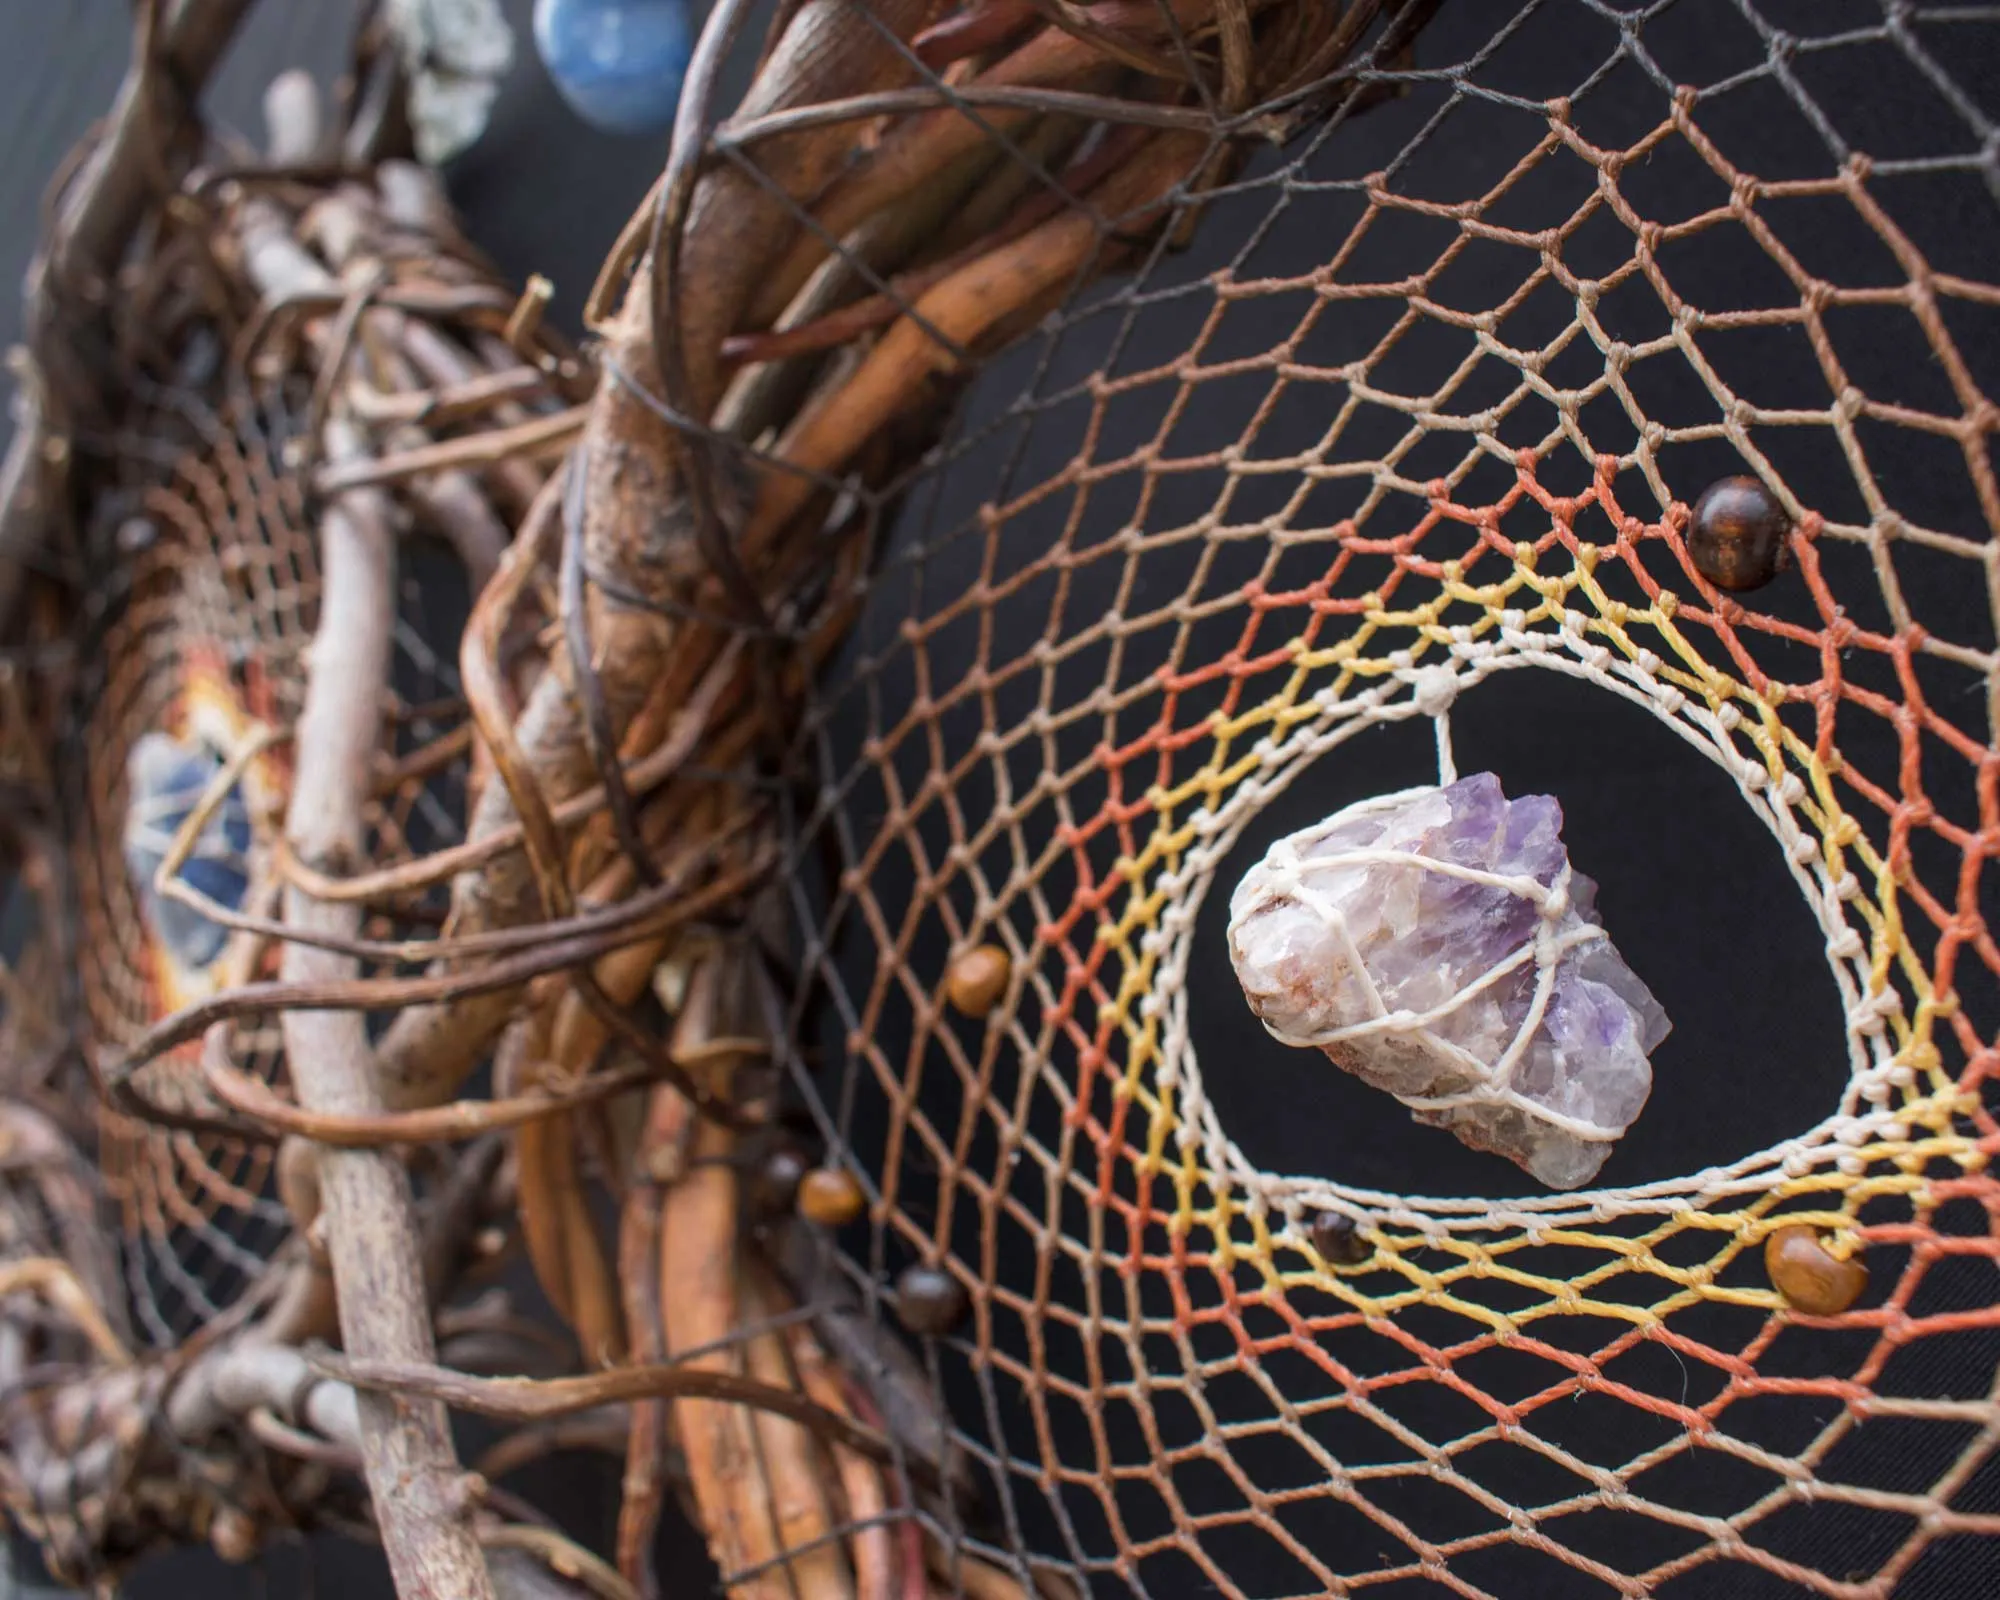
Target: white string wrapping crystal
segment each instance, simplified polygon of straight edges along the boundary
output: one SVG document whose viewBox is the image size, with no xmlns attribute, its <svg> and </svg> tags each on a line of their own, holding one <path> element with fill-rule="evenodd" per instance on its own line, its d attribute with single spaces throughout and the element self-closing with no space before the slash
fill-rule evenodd
<svg viewBox="0 0 2000 1600">
<path fill-rule="evenodd" d="M 1409 849 L 1331 845 L 1375 818 L 1388 819 L 1449 792 L 1448 786 L 1430 786 L 1370 798 L 1283 839 L 1246 876 L 1232 901 L 1229 938 L 1232 957 L 1267 1031 L 1288 1046 L 1320 1049 L 1337 1063 L 1394 1095 L 1419 1118 L 1511 1156 L 1555 1186 L 1571 1187 L 1591 1175 L 1630 1122 L 1569 1114 L 1520 1090 L 1515 1073 L 1546 1022 L 1560 964 L 1570 951 L 1609 940 L 1603 927 L 1577 914 L 1571 891 L 1573 869 L 1565 859 L 1549 886 L 1532 876 L 1487 871 Z M 1423 1008 L 1391 1007 L 1342 901 L 1326 890 L 1329 882 L 1371 866 L 1449 879 L 1502 892 L 1533 907 L 1534 920 L 1512 949 L 1439 1002 Z M 1263 975 L 1278 987 L 1255 987 L 1260 945 L 1268 954 L 1273 942 L 1267 922 L 1293 906 L 1306 911 L 1335 947 L 1332 968 L 1317 974 L 1299 974 L 1295 960 L 1281 963 L 1295 985 L 1285 994 L 1286 978 L 1264 965 Z M 1535 975 L 1527 1005 L 1500 1055 L 1491 1060 L 1452 1037 L 1445 1027 L 1480 1001 L 1498 1003 L 1494 992 L 1530 963 Z M 1517 1143 L 1521 1118 L 1553 1132 L 1567 1162 L 1538 1156 Z M 1327 993 L 1352 979 L 1367 1014 L 1356 1021 L 1327 1021 L 1344 1013 Z M 1320 1023 L 1296 1032 L 1285 1021 Z M 1251 931 L 1262 920 L 1268 926 L 1263 940 Z M 1484 1125 L 1494 1130 L 1484 1139 L 1473 1137 Z M 1349 886 L 1366 892 L 1367 879 Z M 1643 1087 L 1632 1110 L 1644 1105 Z M 1411 1088 L 1421 1078 L 1428 1093 Z"/>
</svg>

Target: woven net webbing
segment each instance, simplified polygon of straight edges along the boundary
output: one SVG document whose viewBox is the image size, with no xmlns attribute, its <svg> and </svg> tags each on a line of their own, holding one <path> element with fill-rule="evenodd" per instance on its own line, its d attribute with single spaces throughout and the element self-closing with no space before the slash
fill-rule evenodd
<svg viewBox="0 0 2000 1600">
<path fill-rule="evenodd" d="M 1210 205 L 1190 245 L 1065 308 L 983 380 L 887 542 L 849 658 L 827 676 L 801 742 L 816 784 L 795 818 L 804 953 L 801 1082 L 874 1182 L 876 1226 L 851 1241 L 865 1283 L 916 1257 L 948 1257 L 976 1308 L 937 1366 L 1013 1537 L 1086 1573 L 1102 1595 L 1972 1594 L 1994 1579 L 2000 1347 L 1991 1120 L 1995 701 L 1995 193 L 1991 15 L 1909 7 L 1445 6 L 1391 102 L 1256 158 Z M 1770 1141 L 1718 1137 L 1682 1170 L 1617 1159 L 1593 1191 L 1535 1195 L 1497 1160 L 1470 1170 L 1442 1132 L 1372 1161 L 1336 1072 L 1247 1028 L 1221 938 L 1228 892 L 1272 839 L 1355 798 L 1425 780 L 1433 715 L 1485 727 L 1488 751 L 1563 717 L 1587 741 L 1614 696 L 1681 736 L 1660 760 L 1716 768 L 1715 804 L 1756 820 L 1767 865 L 1728 926 L 1686 927 L 1752 964 L 1803 899 L 1824 964 L 1777 1055 L 1721 1032 L 1658 1059 L 1652 1116 L 1734 1080 L 1779 1107 Z M 1682 539 L 1689 504 L 1728 472 L 1762 478 L 1797 522 L 1800 566 L 1758 594 L 1724 596 L 1695 574 Z M 1764 1273 L 1763 1240 L 1799 1220 L 1864 1249 L 1872 1287 L 1836 1319 L 1788 1311 Z M 1013 956 L 1006 1001 L 981 1023 L 953 1014 L 940 990 L 951 953 L 989 942 Z M 1654 893 L 1714 865 L 1632 820 L 1610 849 L 1664 851 Z M 1364 1261 L 1322 1260 L 1310 1227 L 1324 1209 L 1363 1219 Z M 1562 677 L 1588 689 L 1548 699 L 1523 686 L 1482 725 L 1480 707 L 1519 680 Z M 1609 912 L 1615 937 L 1662 911 L 1638 897 Z M 1294 1164 L 1264 1165 L 1230 1107 Z"/>
<path fill-rule="evenodd" d="M 852 486 L 872 540 L 851 636 L 808 694 L 779 781 L 792 978 L 779 1048 L 790 1100 L 869 1194 L 868 1218 L 840 1232 L 840 1265 L 871 1318 L 909 1262 L 941 1263 L 970 1296 L 963 1324 L 916 1347 L 977 1484 L 934 1534 L 1043 1584 L 1098 1596 L 1968 1596 L 2000 1586 L 2000 1189 L 1991 1178 L 2000 966 L 1987 861 L 2000 851 L 2000 408 L 2000 8 L 1764 0 L 1555 0 L 1516 7 L 1455 0 L 1334 112 L 1253 149 L 1165 228 L 1096 219 L 1120 270 L 1072 293 L 977 374 L 939 443 L 894 483 Z M 1549 1193 L 1258 1029 L 1227 967 L 1227 896 L 1271 841 L 1359 799 L 1437 780 L 1440 753 L 1559 793 L 1579 868 L 1605 880 L 1606 924 L 1676 1017 L 1648 1108 L 1592 1189 Z M 141 728 L 187 729 L 202 697 L 218 749 L 295 717 L 316 581 L 274 414 L 147 499 L 156 553 L 133 559 L 104 636 L 80 884 L 93 1028 L 113 1048 L 183 1003 L 142 941 L 120 856 L 125 749 Z M 213 1322 L 285 1234 L 268 1147 L 111 1113 L 102 1163 L 136 1241 L 127 1264 L 138 1332 L 162 1348 Z M 393 863 L 459 838 L 465 786 L 449 604 L 411 594 L 372 846 Z M 1761 479 L 1792 520 L 1794 565 L 1754 593 L 1718 592 L 1688 555 L 1688 507 L 1728 474 Z M 1769 1281 L 1765 1240 L 1798 1223 L 1866 1263 L 1867 1291 L 1836 1316 L 1800 1312 Z M 985 943 L 1011 956 L 1002 1002 L 975 1020 L 942 998 L 951 957 Z M 277 1077 L 277 1028 L 238 1027 L 238 1064 Z M 138 1080 L 158 1106 L 195 1076 L 189 1047 Z M 284 786 L 282 748 L 245 760 L 246 798 Z M 1326 1215 L 1353 1220 L 1352 1248 L 1322 1254 Z M 721 1577 L 739 1593 L 776 1593 L 770 1571 Z"/>
</svg>

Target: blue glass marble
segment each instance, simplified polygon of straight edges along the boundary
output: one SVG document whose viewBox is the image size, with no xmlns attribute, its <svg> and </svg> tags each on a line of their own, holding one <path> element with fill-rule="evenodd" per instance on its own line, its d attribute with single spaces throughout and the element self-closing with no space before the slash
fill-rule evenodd
<svg viewBox="0 0 2000 1600">
<path fill-rule="evenodd" d="M 135 742 L 128 763 L 129 794 L 124 842 L 127 871 L 147 922 L 174 961 L 185 970 L 205 968 L 221 954 L 227 942 L 228 930 L 188 905 L 155 895 L 152 882 L 176 835 L 223 764 L 219 755 L 201 745 L 185 745 L 163 734 L 148 733 Z M 233 787 L 210 817 L 177 877 L 192 888 L 231 910 L 241 910 L 249 890 L 250 817 L 240 786 Z"/>
<path fill-rule="evenodd" d="M 580 118 L 602 131 L 623 134 L 660 133 L 672 126 L 694 38 L 687 0 L 535 0 L 533 32 L 537 50 L 561 96 Z"/>
</svg>

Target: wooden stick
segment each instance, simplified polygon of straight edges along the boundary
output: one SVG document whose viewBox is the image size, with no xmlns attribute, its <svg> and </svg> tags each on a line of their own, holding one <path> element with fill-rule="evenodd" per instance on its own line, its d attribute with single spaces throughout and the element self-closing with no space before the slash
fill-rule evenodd
<svg viewBox="0 0 2000 1600">
<path fill-rule="evenodd" d="M 1076 277 L 1103 242 L 1093 218 L 1075 213 L 1059 216 L 958 270 L 924 296 L 917 306 L 918 317 L 905 316 L 888 329 L 849 381 L 799 417 L 779 448 L 787 461 L 818 473 L 837 468 L 890 418 L 924 392 L 921 379 L 951 359 L 932 337 L 931 328 L 965 347 L 1013 311 Z M 1196 135 L 1162 134 L 1092 197 L 1111 216 L 1153 206 L 1199 158 L 1205 145 Z M 753 557 L 771 542 L 813 493 L 811 480 L 794 473 L 780 471 L 766 476 L 744 534 L 745 550 Z"/>
<path fill-rule="evenodd" d="M 548 377 L 535 367 L 524 366 L 481 372 L 463 382 L 432 388 L 386 394 L 361 386 L 348 397 L 355 416 L 365 422 L 379 424 L 400 423 L 434 425 L 463 420 L 510 400 L 531 398 L 545 391 Z"/>
<path fill-rule="evenodd" d="M 892 293 L 876 293 L 813 320 L 770 332 L 734 335 L 722 345 L 726 360 L 761 362 L 832 348 L 877 327 L 888 325 L 904 314 L 905 307 L 970 263 L 1016 239 L 1057 212 L 1064 204 L 1085 205 L 1081 194 L 1127 158 L 1137 143 L 1134 129 L 1120 129 L 1105 140 L 1096 153 L 1063 176 L 1064 190 L 1053 192 L 1043 190 L 1031 196 L 1010 219 L 985 236 L 930 265 L 890 279 Z"/>
<path fill-rule="evenodd" d="M 733 868 L 701 889 L 683 890 L 678 883 L 665 884 L 647 915 L 585 937 L 557 936 L 548 945 L 461 974 L 449 973 L 406 979 L 348 977 L 339 981 L 244 983 L 192 1004 L 152 1025 L 119 1056 L 105 1064 L 103 1075 L 110 1092 L 117 1096 L 143 1064 L 203 1033 L 217 1021 L 250 1014 L 288 1010 L 364 1011 L 403 1008 L 515 987 L 544 974 L 594 961 L 606 950 L 642 940 L 724 908 L 759 881 L 771 863 L 773 848 L 759 845 L 740 867 Z M 345 942 L 342 935 L 310 928 L 330 943 Z M 343 926 L 359 927 L 359 910 Z M 309 890 L 295 884 L 288 892 L 309 895 Z"/>
<path fill-rule="evenodd" d="M 841 1446 L 835 1444 L 828 1449 L 845 1498 L 847 1523 L 858 1525 L 848 1539 L 857 1600 L 891 1600 L 895 1575 L 894 1542 L 890 1528 L 882 1521 L 889 1503 L 880 1466 Z M 811 1398 L 831 1410 L 850 1411 L 839 1375 L 808 1325 L 793 1325 L 785 1331 L 801 1385 Z"/>
<path fill-rule="evenodd" d="M 588 408 L 576 407 L 507 427 L 474 433 L 406 450 L 396 455 L 331 464 L 316 475 L 314 489 L 325 496 L 359 488 L 380 486 L 453 469 L 559 456 L 581 432 Z"/>
<path fill-rule="evenodd" d="M 740 1351 L 732 1344 L 744 1319 L 738 1293 L 738 1178 L 733 1160 L 735 1133 L 711 1121 L 696 1129 L 690 1170 L 669 1190 L 663 1207 L 661 1238 L 661 1321 L 669 1357 L 685 1356 L 685 1369 L 735 1377 Z M 680 1400 L 672 1412 L 710 1552 L 722 1574 L 757 1571 L 739 1592 L 754 1600 L 786 1600 L 792 1591 L 775 1565 L 786 1552 L 773 1525 L 754 1421 L 742 1408 L 700 1400 Z M 703 961 L 692 974 L 675 1039 L 711 1031 L 728 987 L 720 956 Z M 727 1082 L 728 1066 L 719 1062 L 713 1082 Z"/>
<path fill-rule="evenodd" d="M 930 25 L 911 42 L 915 53 L 925 66 L 936 72 L 954 61 L 981 53 L 1004 42 L 1037 18 L 1036 0 L 982 0 Z"/>
<path fill-rule="evenodd" d="M 477 1536 L 482 1546 L 491 1550 L 516 1550 L 530 1553 L 556 1574 L 602 1600 L 638 1600 L 631 1586 L 601 1560 L 554 1529 L 523 1524 L 504 1524 L 481 1528 Z"/>
<path fill-rule="evenodd" d="M 345 1116 L 313 1111 L 288 1100 L 264 1081 L 240 1070 L 211 1050 L 203 1052 L 202 1072 L 209 1089 L 225 1106 L 281 1134 L 300 1136 L 317 1144 L 352 1149 L 458 1141 L 487 1132 L 513 1128 L 646 1087 L 658 1081 L 662 1068 L 652 1063 L 640 1063 L 578 1078 L 557 1086 L 537 1083 L 518 1096 L 488 1100 L 460 1100 L 436 1107 L 363 1116 Z M 738 1055 L 764 1049 L 761 1039 L 715 1039 L 708 1048 L 712 1053 Z"/>
<path fill-rule="evenodd" d="M 387 505 L 370 493 L 354 493 L 333 502 L 322 519 L 322 612 L 309 659 L 286 833 L 291 851 L 324 871 L 339 871 L 358 860 L 365 844 L 362 817 L 392 653 L 394 542 Z M 326 1150 L 321 1154 L 320 1179 L 344 1345 L 360 1359 L 428 1363 L 435 1355 L 415 1217 L 406 1171 L 396 1157 L 380 1150 Z M 370 1394 L 359 1404 L 360 1443 L 384 1549 L 401 1595 L 492 1600 L 493 1586 L 473 1532 L 444 1406 Z M 366 1117 L 382 1110 L 364 1016 L 358 1012 L 289 1011 L 281 1019 L 287 1062 L 301 1104 L 313 1110 Z M 356 975 L 353 960 L 304 945 L 290 945 L 282 958 L 281 977 L 292 984 L 338 983 Z M 322 904 L 293 886 L 285 894 L 285 916 L 296 924 L 347 938 L 360 931 L 358 910 Z M 334 449 L 355 447 L 338 423 L 329 429 Z"/>
<path fill-rule="evenodd" d="M 670 1086 L 661 1085 L 652 1091 L 640 1140 L 635 1176 L 622 1211 L 619 1245 L 619 1274 L 632 1358 L 637 1363 L 660 1363 L 666 1355 L 659 1291 L 661 1215 L 669 1155 L 676 1151 L 690 1128 L 690 1102 Z M 669 1429 L 667 1406 L 656 1399 L 634 1403 L 625 1453 L 625 1469 L 616 1540 L 617 1568 L 645 1600 L 654 1600 L 658 1590 L 652 1550 L 664 1497 L 663 1465 Z"/>
<path fill-rule="evenodd" d="M 586 1360 L 594 1366 L 618 1361 L 623 1351 L 622 1317 L 576 1164 L 575 1129 L 566 1115 L 523 1125 L 514 1136 L 517 1207 L 532 1266 L 551 1303 L 576 1332 Z M 532 1011 L 506 1035 L 496 1069 L 504 1092 L 516 1092 L 547 1070 L 552 1058 L 550 1045 L 551 1007 L 545 1003 Z"/>
<path fill-rule="evenodd" d="M 797 230 L 785 256 L 759 277 L 755 294 L 738 326 L 769 328 L 828 251 L 827 238 L 841 239 L 858 223 L 964 151 L 989 139 L 988 127 L 1008 133 L 1037 112 L 1035 107 L 995 107 L 976 120 L 954 107 L 918 113 L 896 126 L 874 151 L 828 187 L 814 207 L 818 228 Z M 1044 29 L 987 70 L 971 85 L 983 89 L 1059 87 L 1098 70 L 1107 58 L 1101 45 L 1057 29 Z M 1097 20 L 1135 38 L 1156 35 L 1165 26 L 1160 0 L 1111 0 L 1092 9 Z M 1173 12 L 1184 28 L 1205 11 L 1213 0 L 1173 0 Z"/>
<path fill-rule="evenodd" d="M 840 1541 L 832 1537 L 837 1527 L 822 1479 L 822 1468 L 813 1437 L 796 1422 L 763 1412 L 754 1418 L 763 1482 L 774 1537 L 781 1551 L 794 1552 L 776 1575 L 817 1600 L 856 1600 L 854 1584 Z M 769 1329 L 747 1341 L 745 1360 L 750 1375 L 762 1382 L 803 1388 L 788 1358 L 785 1330 Z M 739 1271 L 739 1291 L 745 1323 L 757 1324 L 792 1308 L 781 1290 L 756 1270 Z"/>
<path fill-rule="evenodd" d="M 51 1257 L 34 1257 L 0 1263 L 0 1300 L 15 1293 L 32 1292 L 41 1296 L 85 1334 L 101 1359 L 114 1366 L 128 1366 L 133 1358 L 112 1329 L 73 1270 L 64 1261 Z"/>
<path fill-rule="evenodd" d="M 305 1358 L 314 1369 L 357 1389 L 434 1400 L 471 1413 L 516 1422 L 539 1422 L 616 1402 L 665 1396 L 682 1404 L 693 1398 L 731 1412 L 746 1407 L 770 1410 L 806 1424 L 835 1441 L 886 1464 L 894 1458 L 890 1444 L 880 1433 L 841 1413 L 832 1412 L 788 1388 L 775 1388 L 711 1363 L 727 1351 L 705 1351 L 675 1364 L 622 1366 L 587 1375 L 553 1379 L 478 1377 L 427 1363 L 363 1360 L 316 1351 Z"/>
</svg>

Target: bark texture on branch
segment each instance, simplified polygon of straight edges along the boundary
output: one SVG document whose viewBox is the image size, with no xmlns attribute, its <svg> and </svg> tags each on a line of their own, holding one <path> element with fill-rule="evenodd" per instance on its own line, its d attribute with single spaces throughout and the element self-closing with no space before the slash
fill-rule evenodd
<svg viewBox="0 0 2000 1600">
<path fill-rule="evenodd" d="M 721 635 L 680 625 L 646 603 L 688 605 L 708 571 L 682 467 L 683 442 L 627 384 L 662 394 L 653 316 L 655 260 L 647 259 L 628 286 L 623 308 L 606 332 L 605 372 L 570 470 L 583 473 L 582 558 L 586 571 L 612 579 L 637 605 L 587 584 L 586 603 L 592 656 L 613 741 L 622 741 L 654 691 L 669 651 L 689 651 L 691 632 L 706 654 L 720 649 Z M 808 201 L 852 151 L 853 130 L 835 125 L 770 139 L 756 151 L 762 179 L 725 160 L 703 175 L 690 201 L 674 294 L 686 391 L 667 396 L 694 418 L 708 418 L 722 391 L 721 347 L 756 289 L 762 268 L 777 258 L 798 226 L 794 204 Z M 891 39 L 913 37 L 936 6 L 933 0 L 804 0 L 744 107 L 745 114 L 761 114 L 901 84 L 914 74 L 910 61 Z M 398 1106 L 421 1106 L 448 1097 L 492 1044 L 520 997 L 509 990 L 463 1003 L 412 1008 L 396 1019 L 379 1051 L 385 1085 Z M 569 663 L 557 652 L 511 730 L 526 772 L 551 807 L 589 787 L 597 777 Z M 454 924 L 463 933 L 520 925 L 540 910 L 529 862 L 517 855 L 461 877 L 454 885 Z M 522 820 L 507 784 L 488 784 L 468 824 L 468 839 L 477 842 Z M 740 495 L 726 481 L 717 485 L 724 528 L 734 528 Z"/>
<path fill-rule="evenodd" d="M 362 820 L 392 652 L 395 554 L 388 505 L 376 494 L 362 490 L 334 502 L 321 522 L 322 601 L 296 743 L 297 766 L 286 830 L 291 851 L 320 871 L 339 873 L 363 859 Z M 402 1600 L 491 1600 L 494 1590 L 469 1518 L 470 1506 L 441 1403 L 372 1394 L 359 1397 L 360 1445 L 383 1544 Z M 321 1149 L 319 1177 L 344 1346 L 358 1359 L 431 1361 L 435 1352 L 412 1197 L 402 1163 L 387 1151 Z M 358 1012 L 293 1011 L 282 1019 L 286 1058 L 300 1104 L 316 1111 L 365 1116 L 382 1110 L 364 1016 Z M 361 928 L 358 908 L 326 904 L 293 887 L 286 892 L 286 920 L 303 929 L 350 938 Z M 282 971 L 288 981 L 336 981 L 357 975 L 353 959 L 294 942 L 286 947 Z"/>
</svg>

